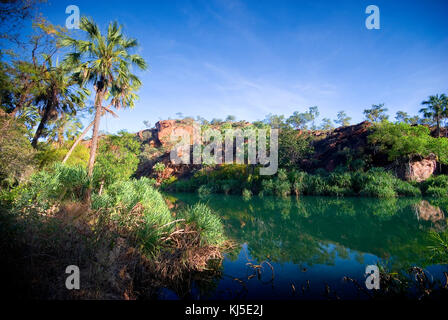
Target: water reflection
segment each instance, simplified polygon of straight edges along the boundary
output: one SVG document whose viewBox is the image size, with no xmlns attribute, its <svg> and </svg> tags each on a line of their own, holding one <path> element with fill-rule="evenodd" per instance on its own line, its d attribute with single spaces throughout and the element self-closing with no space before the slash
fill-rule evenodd
<svg viewBox="0 0 448 320">
<path fill-rule="evenodd" d="M 292 298 L 299 295 L 310 299 L 321 298 L 326 295 L 344 295 L 354 298 L 358 293 L 343 287 L 342 279 L 346 274 L 362 280 L 365 266 L 379 261 L 394 270 L 406 268 L 412 265 L 426 266 L 428 260 L 429 230 L 435 230 L 439 232 L 446 229 L 446 218 L 443 210 L 427 201 L 419 199 L 389 199 L 385 200 L 360 198 L 339 198 L 318 197 L 288 198 L 284 199 L 269 197 L 261 198 L 255 197 L 248 201 L 236 196 L 213 195 L 202 199 L 192 194 L 175 194 L 168 197 L 177 207 L 204 201 L 223 218 L 227 235 L 238 244 L 233 251 L 227 253 L 223 266 L 223 277 L 216 280 L 216 287 L 210 292 L 202 292 L 202 297 L 223 298 Z"/>
</svg>

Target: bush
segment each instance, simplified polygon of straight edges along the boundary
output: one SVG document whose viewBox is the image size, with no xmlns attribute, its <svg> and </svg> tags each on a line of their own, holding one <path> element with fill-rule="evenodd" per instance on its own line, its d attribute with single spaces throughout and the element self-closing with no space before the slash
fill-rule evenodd
<svg viewBox="0 0 448 320">
<path fill-rule="evenodd" d="M 272 179 L 267 179 L 262 181 L 262 187 L 261 189 L 262 195 L 273 195 L 274 189 L 274 183 Z"/>
<path fill-rule="evenodd" d="M 30 142 L 26 137 L 26 128 L 24 124 L 14 119 L 6 119 L 0 116 L 0 186 L 7 187 L 11 187 L 27 180 L 34 170 L 34 164 L 35 150 L 31 147 Z"/>
<path fill-rule="evenodd" d="M 403 196 L 414 196 L 414 197 L 422 195 L 421 190 L 417 187 L 412 185 L 411 183 L 397 179 L 395 182 L 395 189 L 398 195 Z"/>
<path fill-rule="evenodd" d="M 392 198 L 397 196 L 397 194 L 391 186 L 384 185 L 378 184 L 377 183 L 372 181 L 373 182 L 368 182 L 361 191 L 360 194 L 366 196 L 382 198 Z"/>
<path fill-rule="evenodd" d="M 433 176 L 428 179 L 425 181 L 421 182 L 420 187 L 422 191 L 425 195 L 427 195 L 429 188 L 442 188 L 447 189 L 448 187 L 448 176 L 446 175 L 439 175 L 437 176 Z"/>
<path fill-rule="evenodd" d="M 251 199 L 252 195 L 252 192 L 251 191 L 247 189 L 243 189 L 242 194 L 242 195 L 245 200 L 247 200 Z"/>
<path fill-rule="evenodd" d="M 361 186 L 360 194 L 366 196 L 376 197 L 381 198 L 389 198 L 398 196 L 395 190 L 395 183 L 398 179 L 391 174 L 392 173 L 387 172 L 382 168 L 372 168 L 367 172 L 364 180 L 363 181 L 365 186 Z"/>
<path fill-rule="evenodd" d="M 369 143 L 376 144 L 380 151 L 387 153 L 389 160 L 393 161 L 397 159 L 409 157 L 417 155 L 424 157 L 428 156 L 433 152 L 437 157 L 439 162 L 446 164 L 448 163 L 448 138 L 435 138 L 431 137 L 429 128 L 420 125 L 414 126 L 404 123 L 394 124 L 386 121 L 376 125 L 372 134 L 368 136 Z"/>
<path fill-rule="evenodd" d="M 153 187 L 154 183 L 153 179 L 144 178 L 138 180 L 132 179 L 128 181 L 118 181 L 108 187 L 102 195 L 92 194 L 92 209 L 97 210 L 104 210 L 108 213 L 107 218 L 113 221 L 133 235 L 136 245 L 142 249 L 144 253 L 150 256 L 154 255 L 160 250 L 161 244 L 161 238 L 163 233 L 172 231 L 173 227 L 172 222 L 173 218 L 161 194 Z"/>
<path fill-rule="evenodd" d="M 308 195 L 325 195 L 328 188 L 327 182 L 326 182 L 325 178 L 320 175 L 307 175 L 304 182 L 305 187 L 304 189 L 304 193 Z"/>
<path fill-rule="evenodd" d="M 60 164 L 56 164 L 51 169 L 38 172 L 32 176 L 29 183 L 19 186 L 15 205 L 19 208 L 23 208 L 32 205 L 43 210 L 47 210 L 53 202 L 69 200 L 74 201 L 79 201 L 83 199 L 89 185 L 86 169 L 79 166 L 74 167 Z"/>
<path fill-rule="evenodd" d="M 430 186 L 427 190 L 425 194 L 426 195 L 430 197 L 439 198 L 443 198 L 448 197 L 448 188 L 436 187 Z"/>
<path fill-rule="evenodd" d="M 38 145 L 39 149 L 36 155 L 36 160 L 40 169 L 48 168 L 52 166 L 56 163 L 61 162 L 68 152 L 71 145 L 67 144 L 61 147 L 55 147 L 51 145 L 42 143 Z M 82 144 L 78 144 L 73 151 L 69 158 L 67 159 L 66 164 L 70 166 L 80 166 L 86 168 L 88 163 L 89 155 L 89 148 Z"/>
<path fill-rule="evenodd" d="M 221 245 L 225 242 L 226 238 L 224 234 L 224 230 L 222 222 L 219 216 L 213 213 L 209 207 L 202 203 L 198 203 L 193 206 L 187 208 L 179 214 L 179 217 L 184 218 L 187 224 L 195 224 L 200 234 L 202 244 L 217 246 Z"/>
<path fill-rule="evenodd" d="M 289 181 L 283 181 L 279 180 L 281 181 L 277 181 L 274 183 L 275 187 L 275 195 L 283 197 L 290 195 L 291 191 L 291 185 Z"/>
<path fill-rule="evenodd" d="M 213 194 L 213 189 L 208 185 L 201 185 L 198 189 L 197 191 L 200 196 L 206 196 L 211 194 L 212 192 Z"/>
<path fill-rule="evenodd" d="M 94 180 L 96 187 L 102 183 L 107 186 L 119 180 L 124 181 L 130 178 L 136 170 L 139 162 L 140 144 L 135 136 L 135 135 L 121 131 L 116 135 L 108 136 L 99 141 L 98 155 L 95 162 L 94 173 Z"/>
</svg>

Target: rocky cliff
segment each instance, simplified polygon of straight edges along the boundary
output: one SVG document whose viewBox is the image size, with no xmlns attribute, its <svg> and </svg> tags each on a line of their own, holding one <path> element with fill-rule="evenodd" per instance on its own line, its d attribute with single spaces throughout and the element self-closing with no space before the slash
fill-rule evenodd
<svg viewBox="0 0 448 320">
<path fill-rule="evenodd" d="M 387 156 L 377 151 L 374 146 L 368 143 L 368 137 L 372 128 L 372 123 L 365 121 L 355 125 L 342 127 L 329 131 L 318 131 L 309 132 L 313 137 L 314 154 L 303 161 L 301 166 L 303 170 L 313 171 L 321 167 L 331 172 L 340 165 L 347 166 L 353 165 L 357 159 L 371 166 L 384 167 L 395 172 L 399 177 L 409 180 L 423 181 L 432 175 L 436 169 L 436 162 L 434 157 L 411 159 L 408 163 L 399 164 L 388 161 Z M 162 162 L 165 166 L 165 170 L 157 175 L 161 179 L 165 179 L 171 176 L 181 177 L 190 175 L 201 166 L 197 165 L 173 165 L 170 161 L 169 152 L 171 148 L 170 141 L 171 134 L 176 134 L 184 130 L 193 136 L 191 123 L 180 120 L 164 120 L 156 123 L 155 128 L 141 131 L 137 135 L 145 149 L 152 150 L 141 163 L 137 172 L 137 176 L 157 176 L 151 170 L 155 163 Z"/>
</svg>

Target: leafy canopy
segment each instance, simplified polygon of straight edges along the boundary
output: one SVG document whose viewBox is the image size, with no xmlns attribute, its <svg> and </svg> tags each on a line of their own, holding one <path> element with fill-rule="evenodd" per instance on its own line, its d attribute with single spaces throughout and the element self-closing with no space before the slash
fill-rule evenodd
<svg viewBox="0 0 448 320">
<path fill-rule="evenodd" d="M 433 138 L 430 134 L 429 128 L 420 125 L 414 126 L 404 123 L 394 124 L 386 121 L 376 125 L 373 133 L 369 135 L 369 142 L 378 146 L 379 150 L 388 154 L 389 161 L 395 160 L 404 157 L 420 156 L 425 157 L 429 156 L 432 153 L 436 155 L 439 162 L 446 164 L 448 163 L 448 138 Z"/>
</svg>

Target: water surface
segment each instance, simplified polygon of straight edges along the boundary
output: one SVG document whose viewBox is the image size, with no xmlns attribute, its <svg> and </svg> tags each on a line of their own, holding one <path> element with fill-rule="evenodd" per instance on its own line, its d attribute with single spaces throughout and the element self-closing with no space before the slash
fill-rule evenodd
<svg viewBox="0 0 448 320">
<path fill-rule="evenodd" d="M 366 299 L 366 295 L 344 280 L 345 275 L 365 284 L 365 266 L 379 263 L 393 270 L 402 270 L 414 265 L 423 266 L 436 277 L 443 276 L 442 271 L 447 271 L 447 266 L 428 264 L 430 239 L 429 230 L 440 232 L 446 228 L 445 212 L 423 199 L 397 199 L 383 200 L 368 198 L 291 197 L 286 199 L 274 197 L 253 197 L 249 201 L 237 196 L 214 195 L 202 198 L 194 194 L 171 194 L 166 196 L 178 208 L 204 201 L 221 217 L 224 223 L 226 235 L 236 243 L 235 248 L 226 254 L 221 269 L 221 274 L 213 280 L 194 282 L 191 299 L 326 299 L 330 298 L 353 299 Z M 162 299 L 176 298 L 175 294 L 165 289 L 161 295 Z"/>
</svg>

